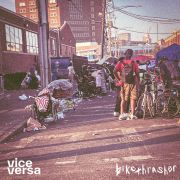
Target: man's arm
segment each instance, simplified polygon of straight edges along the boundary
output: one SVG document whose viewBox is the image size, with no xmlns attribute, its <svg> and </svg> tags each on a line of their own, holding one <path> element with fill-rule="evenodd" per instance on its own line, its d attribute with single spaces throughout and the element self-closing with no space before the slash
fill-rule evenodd
<svg viewBox="0 0 180 180">
<path fill-rule="evenodd" d="M 138 86 L 140 82 L 139 69 L 138 64 L 135 64 L 135 73 L 136 79 L 136 83 Z"/>
<path fill-rule="evenodd" d="M 114 76 L 117 81 L 121 81 L 121 72 L 120 74 L 121 69 L 121 65 L 119 62 L 115 67 L 113 71 Z"/>
</svg>

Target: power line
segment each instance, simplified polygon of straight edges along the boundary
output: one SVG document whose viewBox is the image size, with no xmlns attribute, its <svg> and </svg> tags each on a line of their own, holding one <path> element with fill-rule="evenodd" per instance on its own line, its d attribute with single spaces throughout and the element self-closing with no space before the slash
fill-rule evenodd
<svg viewBox="0 0 180 180">
<path fill-rule="evenodd" d="M 117 28 L 120 30 L 124 30 L 137 33 L 141 33 L 145 34 L 147 32 L 142 32 L 133 30 L 129 30 L 124 28 Z M 160 32 L 156 33 L 158 32 L 154 33 L 147 33 L 150 34 L 174 34 L 172 33 L 165 33 L 167 32 L 163 33 L 158 33 Z"/>
<path fill-rule="evenodd" d="M 139 15 L 132 13 L 131 13 L 127 11 L 125 11 L 117 7 L 114 7 L 114 10 L 116 10 L 124 14 L 140 20 L 144 21 L 157 23 L 170 24 L 180 23 L 180 19 L 172 19 L 159 17 L 155 17 L 145 16 Z"/>
</svg>

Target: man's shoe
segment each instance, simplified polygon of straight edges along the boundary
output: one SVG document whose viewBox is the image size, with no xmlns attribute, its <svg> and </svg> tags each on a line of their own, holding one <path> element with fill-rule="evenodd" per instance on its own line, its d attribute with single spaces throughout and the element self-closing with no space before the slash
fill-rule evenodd
<svg viewBox="0 0 180 180">
<path fill-rule="evenodd" d="M 119 116 L 119 120 L 126 120 L 128 116 L 128 114 L 124 113 Z"/>
<path fill-rule="evenodd" d="M 138 119 L 135 115 L 131 114 L 130 113 L 128 120 L 134 120 Z"/>
<path fill-rule="evenodd" d="M 119 112 L 114 112 L 113 115 L 114 117 L 118 117 L 119 116 Z"/>
</svg>

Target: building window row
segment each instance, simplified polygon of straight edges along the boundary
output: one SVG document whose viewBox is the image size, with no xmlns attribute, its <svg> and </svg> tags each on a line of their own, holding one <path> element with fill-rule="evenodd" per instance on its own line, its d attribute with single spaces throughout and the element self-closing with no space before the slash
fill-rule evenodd
<svg viewBox="0 0 180 180">
<path fill-rule="evenodd" d="M 57 19 L 50 19 L 50 23 L 55 24 L 53 23 L 57 23 Z"/>
<path fill-rule="evenodd" d="M 56 17 L 58 15 L 54 12 L 52 13 L 50 13 L 50 17 Z"/>
<path fill-rule="evenodd" d="M 74 36 L 77 37 L 89 37 L 89 33 L 74 33 Z"/>
<path fill-rule="evenodd" d="M 20 2 L 19 5 L 21 7 L 26 6 L 26 3 L 24 2 Z"/>
<path fill-rule="evenodd" d="M 83 19 L 83 15 L 79 13 L 77 14 L 70 14 L 70 19 L 73 19 L 71 20 L 75 19 L 82 20 Z"/>
<path fill-rule="evenodd" d="M 94 14 L 91 14 L 91 18 L 95 18 Z"/>
<path fill-rule="evenodd" d="M 91 11 L 93 14 L 94 10 L 94 7 L 91 7 Z"/>
<path fill-rule="evenodd" d="M 32 19 L 36 19 L 37 17 L 37 15 L 33 14 L 31 14 L 30 17 Z"/>
<path fill-rule="evenodd" d="M 82 13 L 82 0 L 73 0 L 73 2 L 70 2 L 69 5 L 69 11 L 71 12 L 74 11 L 72 12 L 77 12 L 81 11 Z"/>
<path fill-rule="evenodd" d="M 26 9 L 20 9 L 20 13 L 26 13 Z"/>
<path fill-rule="evenodd" d="M 29 5 L 36 5 L 35 1 L 29 1 Z"/>
<path fill-rule="evenodd" d="M 49 0 L 49 3 L 56 3 L 56 0 Z"/>
<path fill-rule="evenodd" d="M 89 31 L 89 28 L 87 27 L 71 27 L 72 31 Z"/>
<path fill-rule="evenodd" d="M 75 12 L 73 13 L 82 12 L 83 10 L 82 6 L 69 6 L 69 12 Z"/>
<path fill-rule="evenodd" d="M 28 11 L 32 12 L 36 12 L 36 8 L 30 8 L 30 10 Z"/>
<path fill-rule="evenodd" d="M 67 22 L 71 25 L 89 25 L 89 21 L 69 21 Z"/>
<path fill-rule="evenodd" d="M 51 11 L 53 10 L 57 10 L 57 8 L 55 7 L 49 7 Z"/>
</svg>

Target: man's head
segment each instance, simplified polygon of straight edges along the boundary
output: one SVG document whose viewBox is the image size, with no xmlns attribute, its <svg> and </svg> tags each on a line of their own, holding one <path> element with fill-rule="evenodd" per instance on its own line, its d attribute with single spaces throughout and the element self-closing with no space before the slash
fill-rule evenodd
<svg viewBox="0 0 180 180">
<path fill-rule="evenodd" d="M 121 62 L 126 58 L 122 57 L 121 57 L 117 60 L 120 62 Z"/>
<path fill-rule="evenodd" d="M 168 59 L 166 59 L 168 58 L 164 56 L 162 57 L 161 57 L 158 63 L 159 64 L 165 63 Z"/>
<path fill-rule="evenodd" d="M 125 53 L 124 54 L 126 59 L 131 59 L 131 58 L 133 54 L 133 50 L 131 49 L 127 49 Z"/>
</svg>

